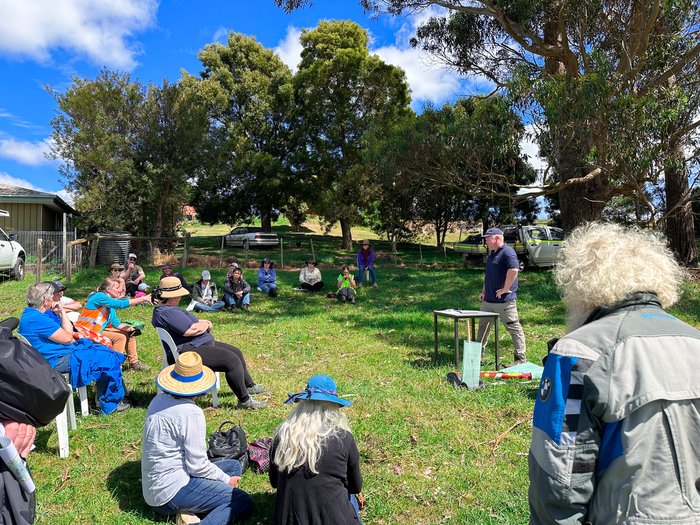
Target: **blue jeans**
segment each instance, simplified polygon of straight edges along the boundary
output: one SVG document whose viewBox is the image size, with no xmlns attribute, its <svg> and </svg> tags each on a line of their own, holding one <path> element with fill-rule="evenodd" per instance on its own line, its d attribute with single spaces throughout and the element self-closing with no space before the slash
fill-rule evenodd
<svg viewBox="0 0 700 525">
<path fill-rule="evenodd" d="M 165 515 L 175 514 L 182 511 L 197 514 L 207 514 L 201 521 L 201 525 L 227 525 L 232 522 L 241 520 L 250 515 L 254 509 L 254 505 L 252 497 L 244 491 L 219 481 L 202 478 L 192 477 L 186 486 L 180 489 L 172 499 L 166 504 L 154 509 L 158 512 Z M 242 468 L 239 460 L 222 460 L 215 464 L 230 476 L 240 476 Z"/>
<path fill-rule="evenodd" d="M 265 283 L 260 286 L 261 291 L 267 295 L 269 295 L 271 289 L 276 289 L 277 287 L 278 286 L 274 283 Z"/>
<path fill-rule="evenodd" d="M 244 305 L 250 305 L 250 294 L 245 294 L 239 298 L 231 294 L 225 293 L 224 298 L 226 305 L 231 306 L 235 306 L 240 307 Z"/>
<path fill-rule="evenodd" d="M 364 277 L 364 270 L 366 269 L 368 270 L 373 283 L 376 283 L 376 274 L 373 266 L 364 267 L 366 266 L 358 265 L 358 272 L 357 285 L 362 284 Z"/>
<path fill-rule="evenodd" d="M 196 310 L 208 312 L 215 312 L 220 310 L 224 308 L 225 304 L 223 301 L 216 301 L 210 306 L 196 300 L 195 309 Z"/>
</svg>

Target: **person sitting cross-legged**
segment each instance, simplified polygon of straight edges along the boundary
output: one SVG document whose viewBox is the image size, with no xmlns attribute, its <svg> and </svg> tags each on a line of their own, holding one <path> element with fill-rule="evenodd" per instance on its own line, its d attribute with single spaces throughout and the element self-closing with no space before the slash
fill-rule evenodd
<svg viewBox="0 0 700 525">
<path fill-rule="evenodd" d="M 200 355 L 204 364 L 218 372 L 224 372 L 228 384 L 238 399 L 237 408 L 252 409 L 264 408 L 267 404 L 254 399 L 251 395 L 268 393 L 267 389 L 254 382 L 248 370 L 246 362 L 241 350 L 231 345 L 216 340 L 211 333 L 213 326 L 209 320 L 199 320 L 194 314 L 178 307 L 181 297 L 188 294 L 177 277 L 169 277 L 161 280 L 159 286 L 153 293 L 156 306 L 153 312 L 152 325 L 166 330 L 172 337 L 180 353 L 193 351 Z M 172 361 L 172 357 L 168 352 L 168 360 Z"/>
<path fill-rule="evenodd" d="M 197 311 L 213 312 L 222 310 L 226 306 L 223 301 L 218 300 L 218 291 L 215 283 L 211 281 L 211 275 L 208 270 L 204 270 L 201 275 L 203 277 L 193 285 L 191 292 L 194 309 Z M 178 278 L 180 282 L 182 281 Z"/>
<path fill-rule="evenodd" d="M 300 271 L 299 280 L 299 290 L 312 291 L 312 292 L 319 291 L 323 288 L 324 284 L 322 280 L 321 272 L 317 267 L 318 263 L 314 260 L 308 260 L 305 262 L 306 266 Z"/>
<path fill-rule="evenodd" d="M 95 381 L 98 407 L 104 414 L 127 409 L 131 406 L 123 401 L 125 393 L 122 376 L 121 365 L 125 359 L 124 355 L 84 338 L 74 340 L 72 325 L 60 302 L 53 302 L 54 287 L 47 283 L 39 283 L 28 287 L 26 298 L 27 305 L 21 317 L 18 330 L 37 351 L 42 354 L 56 371 L 63 373 L 70 373 L 72 386 L 76 389 Z M 51 308 L 60 320 L 60 324 L 45 314 Z"/>
<path fill-rule="evenodd" d="M 237 307 L 241 307 L 245 310 L 249 310 L 251 286 L 243 279 L 241 269 L 235 267 L 231 273 L 231 278 L 226 280 L 224 287 L 225 292 L 224 296 L 224 300 L 227 306 L 234 310 Z"/>
<path fill-rule="evenodd" d="M 253 500 L 249 494 L 238 488 L 242 473 L 242 464 L 236 459 L 222 460 L 213 464 L 207 456 L 205 435 L 207 431 L 204 412 L 195 403 L 196 398 L 210 390 L 216 382 L 215 372 L 202 364 L 202 358 L 195 352 L 185 352 L 179 356 L 176 363 L 163 369 L 155 381 L 161 392 L 149 404 L 142 437 L 142 452 L 141 469 L 142 493 L 147 504 L 163 515 L 178 514 L 176 524 L 200 523 L 198 515 L 203 517 L 201 523 L 210 525 L 226 525 L 243 519 L 252 514 L 254 507 Z"/>
</svg>

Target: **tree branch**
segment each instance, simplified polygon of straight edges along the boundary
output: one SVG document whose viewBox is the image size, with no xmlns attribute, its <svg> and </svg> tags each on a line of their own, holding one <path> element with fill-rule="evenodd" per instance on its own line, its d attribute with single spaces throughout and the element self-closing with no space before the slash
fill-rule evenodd
<svg viewBox="0 0 700 525">
<path fill-rule="evenodd" d="M 700 42 L 679 58 L 679 60 L 670 68 L 658 76 L 648 84 L 639 90 L 639 95 L 644 95 L 648 93 L 653 89 L 658 87 L 680 71 L 686 65 L 691 61 L 700 56 Z"/>
</svg>

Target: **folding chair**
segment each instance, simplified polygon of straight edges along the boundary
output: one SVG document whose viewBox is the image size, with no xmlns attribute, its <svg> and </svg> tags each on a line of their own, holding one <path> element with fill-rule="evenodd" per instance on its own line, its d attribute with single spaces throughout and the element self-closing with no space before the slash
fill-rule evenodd
<svg viewBox="0 0 700 525">
<path fill-rule="evenodd" d="M 68 457 L 69 453 L 69 441 L 68 430 L 75 430 L 77 427 L 73 396 L 71 395 L 67 400 L 63 410 L 55 419 L 59 446 L 59 457 L 64 458 Z M 78 391 L 81 404 L 81 414 L 85 416 L 89 415 L 89 411 L 86 387 L 79 387 Z M 31 347 L 31 343 L 19 332 L 15 332 L 15 337 Z M 61 375 L 69 386 L 73 389 L 70 383 L 70 374 L 66 373 L 62 373 Z"/>
<path fill-rule="evenodd" d="M 163 368 L 168 367 L 168 351 L 172 356 L 173 362 L 175 362 L 179 356 L 179 353 L 171 335 L 163 328 L 157 326 L 157 332 L 162 343 L 163 355 Z M 211 392 L 213 401 L 212 404 L 214 408 L 218 407 L 218 391 L 220 388 L 220 373 L 215 371 L 216 381 L 215 385 L 211 388 Z"/>
</svg>

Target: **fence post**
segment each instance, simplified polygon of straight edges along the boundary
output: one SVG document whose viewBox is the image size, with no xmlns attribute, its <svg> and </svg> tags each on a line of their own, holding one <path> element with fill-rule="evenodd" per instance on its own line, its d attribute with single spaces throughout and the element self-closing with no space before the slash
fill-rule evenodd
<svg viewBox="0 0 700 525">
<path fill-rule="evenodd" d="M 183 252 L 181 264 L 181 267 L 183 270 L 186 269 L 188 261 L 188 253 L 189 249 L 190 237 L 191 233 L 186 231 L 185 233 L 184 242 Z"/>
<path fill-rule="evenodd" d="M 35 273 L 36 281 L 36 285 L 42 281 L 41 277 L 42 273 L 42 269 L 43 247 L 43 239 L 38 237 L 37 242 L 37 252 L 36 275 Z"/>
<path fill-rule="evenodd" d="M 283 240 L 284 239 L 280 238 L 280 269 L 284 270 L 284 255 Z"/>
<path fill-rule="evenodd" d="M 423 264 L 422 246 L 422 243 L 419 242 L 420 261 L 420 263 L 421 267 Z"/>
<path fill-rule="evenodd" d="M 443 243 L 443 247 L 444 259 L 446 265 L 447 263 L 446 245 L 444 241 Z"/>
<path fill-rule="evenodd" d="M 66 258 L 65 261 L 65 267 L 66 281 L 69 285 L 71 283 L 72 275 L 72 246 L 68 241 L 65 245 L 64 254 Z"/>
<path fill-rule="evenodd" d="M 91 250 L 89 260 L 89 267 L 94 268 L 96 264 L 97 252 L 100 238 L 99 234 L 96 234 L 91 244 Z"/>
<path fill-rule="evenodd" d="M 249 244 L 250 243 L 246 242 L 244 244 L 244 267 L 246 268 L 248 267 L 249 253 Z"/>
<path fill-rule="evenodd" d="M 225 245 L 225 236 L 222 236 L 221 239 L 220 257 L 220 261 L 219 266 L 223 266 L 223 253 Z"/>
</svg>

